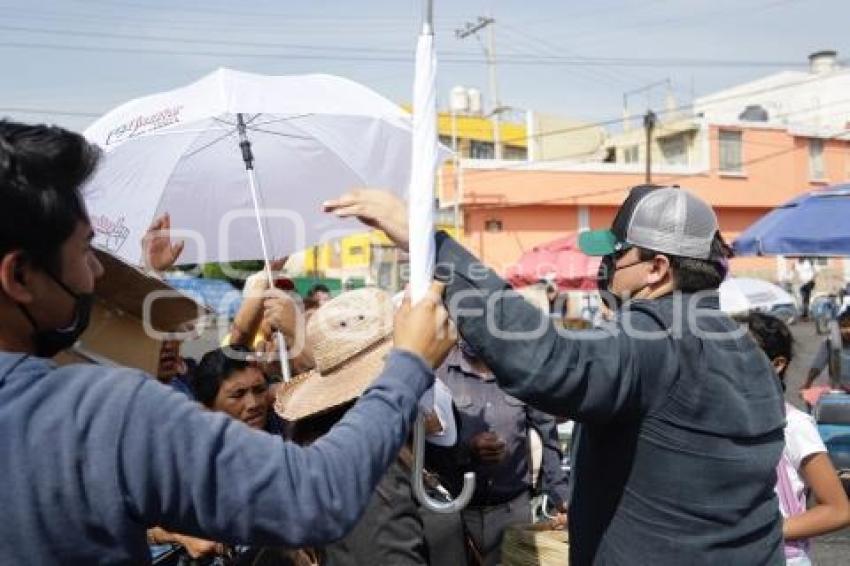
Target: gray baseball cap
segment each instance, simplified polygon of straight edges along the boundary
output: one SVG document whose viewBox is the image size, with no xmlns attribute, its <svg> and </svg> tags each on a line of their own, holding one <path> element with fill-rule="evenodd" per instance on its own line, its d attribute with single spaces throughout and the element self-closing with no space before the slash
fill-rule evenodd
<svg viewBox="0 0 850 566">
<path fill-rule="evenodd" d="M 633 188 L 616 215 L 611 229 L 587 231 L 580 234 L 579 246 L 585 254 L 593 256 L 609 255 L 633 246 L 676 256 L 699 259 L 711 259 L 712 243 L 718 230 L 717 218 L 711 206 L 688 191 L 677 187 L 662 187 L 650 185 L 642 185 Z"/>
</svg>

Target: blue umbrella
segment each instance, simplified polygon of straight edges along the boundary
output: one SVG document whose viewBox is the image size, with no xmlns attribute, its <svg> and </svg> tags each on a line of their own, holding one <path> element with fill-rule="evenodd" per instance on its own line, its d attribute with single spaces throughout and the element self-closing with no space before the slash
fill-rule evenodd
<svg viewBox="0 0 850 566">
<path fill-rule="evenodd" d="M 737 255 L 778 255 L 801 256 L 850 256 L 850 183 L 804 194 L 778 207 L 760 219 L 741 234 L 731 245 Z"/>
</svg>

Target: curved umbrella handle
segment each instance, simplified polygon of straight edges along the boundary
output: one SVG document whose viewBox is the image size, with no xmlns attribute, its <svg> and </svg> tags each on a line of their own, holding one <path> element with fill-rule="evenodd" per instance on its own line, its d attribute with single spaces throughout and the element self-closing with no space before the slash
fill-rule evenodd
<svg viewBox="0 0 850 566">
<path fill-rule="evenodd" d="M 540 508 L 542 517 L 551 520 L 556 518 L 555 516 L 550 514 L 547 509 L 549 504 L 548 498 L 549 499 L 548 495 L 544 494 L 542 497 L 541 506 Z"/>
<path fill-rule="evenodd" d="M 414 495 L 423 507 L 433 512 L 443 514 L 453 513 L 461 510 L 467 506 L 473 496 L 475 485 L 475 474 L 471 472 L 464 473 L 463 486 L 461 492 L 457 498 L 446 502 L 433 499 L 425 492 L 423 462 L 424 462 L 425 427 L 423 414 L 420 412 L 416 419 L 413 442 L 414 446 L 413 456 L 412 487 Z"/>
</svg>

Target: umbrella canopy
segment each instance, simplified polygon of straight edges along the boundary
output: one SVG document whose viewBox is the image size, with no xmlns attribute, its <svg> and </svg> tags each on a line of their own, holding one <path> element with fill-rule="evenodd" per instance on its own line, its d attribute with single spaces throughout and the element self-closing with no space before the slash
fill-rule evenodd
<svg viewBox="0 0 850 566">
<path fill-rule="evenodd" d="M 834 186 L 802 195 L 775 209 L 760 219 L 746 230 L 731 245 L 737 255 L 842 256 L 850 256 L 850 184 Z"/>
<path fill-rule="evenodd" d="M 755 311 L 779 314 L 793 318 L 796 313 L 796 301 L 790 294 L 775 284 L 764 280 L 752 278 L 738 278 L 728 277 L 721 285 L 719 290 L 721 311 L 731 314 L 740 314 Z"/>
<path fill-rule="evenodd" d="M 411 117 L 397 105 L 361 85 L 342 78 L 327 75 L 267 76 L 221 69 L 186 87 L 130 101 L 105 115 L 85 131 L 86 138 L 102 147 L 107 154 L 85 193 L 98 243 L 129 261 L 138 262 L 140 254 L 138 242 L 156 214 L 171 213 L 173 235 L 186 240 L 182 263 L 255 259 L 263 257 L 251 193 L 237 133 L 237 114 L 244 116 L 253 157 L 263 222 L 271 257 L 278 257 L 358 229 L 356 221 L 341 225 L 340 220 L 322 213 L 321 203 L 357 186 L 391 187 L 401 192 L 409 185 L 411 161 Z"/>
<path fill-rule="evenodd" d="M 543 279 L 553 280 L 560 289 L 583 290 L 596 290 L 600 259 L 585 255 L 578 247 L 578 235 L 573 233 L 566 236 L 536 247 L 523 254 L 515 265 L 508 269 L 507 279 L 515 287 L 533 284 Z"/>
</svg>

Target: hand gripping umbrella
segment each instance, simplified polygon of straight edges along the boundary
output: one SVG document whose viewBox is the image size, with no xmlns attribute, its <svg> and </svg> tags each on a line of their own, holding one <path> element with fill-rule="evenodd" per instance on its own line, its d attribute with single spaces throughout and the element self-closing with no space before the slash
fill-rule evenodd
<svg viewBox="0 0 850 566">
<path fill-rule="evenodd" d="M 410 268 L 411 268 L 410 287 L 412 302 L 420 301 L 426 294 L 434 274 L 435 248 L 433 233 L 433 208 L 434 182 L 438 161 L 438 141 L 436 129 L 436 62 L 432 18 L 432 0 L 424 0 L 425 12 L 423 26 L 417 45 L 413 113 L 413 140 L 411 174 L 409 189 Z M 470 502 L 475 486 L 475 475 L 470 472 L 465 473 L 462 491 L 456 499 L 448 502 L 439 501 L 429 497 L 425 490 L 423 469 L 425 434 L 424 416 L 421 411 L 415 423 L 412 485 L 414 494 L 423 506 L 437 513 L 452 513 L 464 508 Z"/>
</svg>

